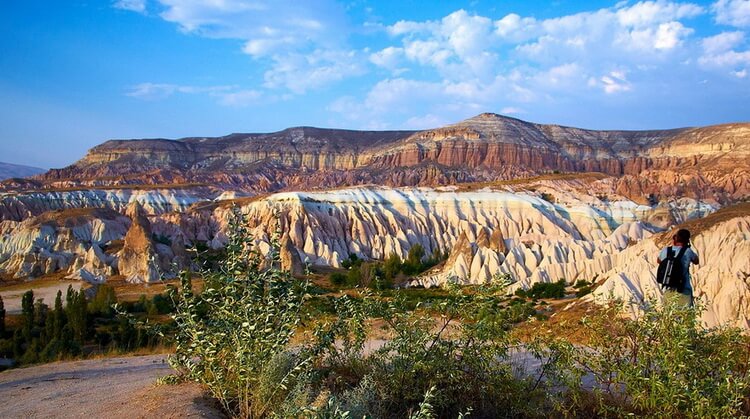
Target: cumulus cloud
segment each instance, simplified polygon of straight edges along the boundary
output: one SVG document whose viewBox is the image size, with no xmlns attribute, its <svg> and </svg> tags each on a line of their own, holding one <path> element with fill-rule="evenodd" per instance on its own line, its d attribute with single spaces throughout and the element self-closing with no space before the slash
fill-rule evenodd
<svg viewBox="0 0 750 419">
<path fill-rule="evenodd" d="M 750 27 L 750 0 L 719 0 L 711 6 L 711 9 L 715 15 L 715 19 L 717 23 L 738 27 Z"/>
<path fill-rule="evenodd" d="M 158 0 L 164 9 L 159 15 L 165 20 L 177 24 L 182 31 L 212 38 L 237 39 L 243 42 L 242 51 L 263 65 L 269 67 L 264 76 L 264 88 L 285 88 L 297 95 L 361 73 L 362 66 L 354 62 L 353 56 L 357 52 L 347 47 L 346 43 L 349 30 L 347 26 L 344 7 L 332 0 L 312 0 L 301 2 L 286 0 L 224 0 L 220 1 L 188 0 Z"/>
<path fill-rule="evenodd" d="M 703 52 L 698 61 L 703 68 L 712 69 L 729 70 L 729 73 L 739 78 L 744 78 L 745 69 L 750 66 L 750 50 L 742 50 L 742 47 L 745 43 L 745 33 L 740 31 L 734 31 L 730 32 L 724 32 L 702 39 L 702 46 Z"/>
<path fill-rule="evenodd" d="M 260 68 L 261 80 L 254 79 L 251 88 L 237 87 L 211 91 L 189 86 L 144 83 L 131 89 L 129 96 L 152 100 L 178 94 L 202 93 L 227 106 L 248 106 L 284 95 L 302 96 L 359 76 L 358 90 L 344 92 L 326 108 L 332 114 L 366 128 L 418 127 L 498 108 L 505 113 L 513 114 L 583 102 L 608 103 L 627 100 L 633 103 L 656 86 L 665 91 L 686 90 L 684 84 L 719 76 L 737 83 L 746 83 L 750 58 L 744 27 L 749 26 L 748 0 L 719 0 L 707 7 L 687 1 L 660 0 L 617 3 L 613 6 L 543 19 L 514 13 L 490 17 L 460 9 L 437 19 L 388 22 L 367 21 L 357 29 L 348 25 L 347 8 L 334 0 L 295 2 L 288 0 L 152 0 L 149 10 L 161 10 L 160 17 L 177 25 L 183 32 L 205 37 L 237 40 L 248 61 Z M 736 27 L 705 38 L 699 32 L 706 32 L 693 18 L 707 15 L 719 23 Z M 350 45 L 355 32 L 358 47 Z"/>
<path fill-rule="evenodd" d="M 365 71 L 363 64 L 364 58 L 356 51 L 325 50 L 319 49 L 306 54 L 296 53 L 274 56 L 274 64 L 264 75 L 264 87 L 273 88 L 284 87 L 297 94 L 302 94 L 311 89 L 315 89 L 349 77 L 361 74 Z"/>
</svg>

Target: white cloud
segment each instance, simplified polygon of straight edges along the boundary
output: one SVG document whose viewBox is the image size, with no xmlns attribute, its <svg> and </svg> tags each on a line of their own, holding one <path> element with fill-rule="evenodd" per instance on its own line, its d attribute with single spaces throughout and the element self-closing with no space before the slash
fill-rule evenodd
<svg viewBox="0 0 750 419">
<path fill-rule="evenodd" d="M 704 13 L 704 9 L 698 5 L 686 3 L 684 4 L 663 1 L 645 1 L 637 3 L 629 7 L 621 7 L 616 13 L 620 24 L 624 26 L 638 27 L 649 26 L 654 24 L 672 21 L 680 19 L 694 17 Z"/>
<path fill-rule="evenodd" d="M 244 51 L 255 56 L 262 56 L 272 52 L 297 51 L 312 47 L 339 45 L 344 37 L 344 12 L 341 6 L 331 0 L 309 0 L 301 3 L 289 0 L 158 0 L 164 8 L 160 15 L 164 20 L 175 23 L 184 31 L 214 38 L 240 39 L 246 41 Z"/>
<path fill-rule="evenodd" d="M 509 107 L 503 107 L 500 111 L 501 114 L 506 115 L 515 115 L 527 113 L 522 109 L 517 107 L 511 106 L 507 106 Z"/>
<path fill-rule="evenodd" d="M 370 54 L 369 59 L 372 63 L 380 67 L 393 70 L 398 67 L 404 54 L 403 48 L 401 48 L 391 46 L 374 53 Z"/>
<path fill-rule="evenodd" d="M 139 13 L 146 13 L 146 0 L 118 0 L 113 3 L 113 7 L 119 9 L 131 11 Z"/>
<path fill-rule="evenodd" d="M 711 6 L 711 10 L 714 11 L 716 23 L 738 27 L 750 27 L 750 0 L 719 0 Z"/>
<path fill-rule="evenodd" d="M 219 98 L 218 102 L 224 106 L 237 107 L 242 107 L 262 103 L 263 93 L 257 90 L 240 90 L 224 93 L 218 93 L 214 95 Z"/>
<path fill-rule="evenodd" d="M 265 98 L 261 91 L 249 89 L 240 89 L 236 86 L 201 86 L 183 85 L 164 83 L 154 83 L 146 82 L 131 87 L 124 95 L 146 101 L 155 101 L 167 99 L 177 94 L 192 95 L 205 95 L 216 99 L 217 103 L 224 106 L 236 107 L 240 107 L 262 103 L 262 99 L 267 102 L 269 99 Z"/>
<path fill-rule="evenodd" d="M 738 78 L 742 79 L 746 77 L 748 74 L 747 69 L 743 69 L 739 71 L 735 71 L 731 72 L 731 74 Z"/>
<path fill-rule="evenodd" d="M 277 55 L 273 57 L 274 64 L 264 75 L 264 86 L 268 88 L 284 87 L 297 94 L 303 94 L 309 90 L 318 88 L 346 78 L 361 74 L 365 71 L 363 64 L 364 59 L 357 51 L 316 50 L 307 54 L 291 53 L 284 55 Z"/>
<path fill-rule="evenodd" d="M 737 70 L 730 73 L 735 75 L 745 70 L 741 67 L 750 66 L 750 50 L 741 50 L 745 42 L 745 32 L 737 31 L 725 32 L 703 39 L 702 44 L 703 54 L 699 57 L 698 61 L 701 67 L 708 69 L 717 69 L 721 70 L 730 69 Z"/>
<path fill-rule="evenodd" d="M 600 77 L 600 85 L 606 94 L 612 94 L 624 92 L 631 90 L 631 86 L 627 80 L 625 74 L 620 71 L 613 71 L 608 74 Z"/>
<path fill-rule="evenodd" d="M 347 27 L 344 7 L 334 0 L 307 0 L 303 2 L 288 0 L 158 0 L 164 8 L 160 16 L 165 20 L 177 24 L 182 31 L 210 38 L 236 39 L 243 41 L 242 51 L 269 68 L 264 75 L 264 87 L 273 89 L 284 88 L 299 94 L 361 73 L 362 66 L 354 62 L 352 56 L 357 53 L 346 46 L 346 38 L 350 32 Z"/>
<path fill-rule="evenodd" d="M 736 31 L 732 32 L 725 32 L 709 37 L 702 39 L 702 45 L 703 49 L 706 54 L 713 54 L 725 52 L 731 50 L 740 45 L 744 42 L 745 34 L 740 31 Z"/>
<path fill-rule="evenodd" d="M 130 88 L 126 95 L 132 97 L 145 100 L 158 100 L 167 98 L 177 93 L 186 94 L 215 93 L 228 91 L 234 88 L 233 86 L 198 86 L 182 85 L 163 83 L 154 83 L 146 82 L 134 86 Z"/>
</svg>

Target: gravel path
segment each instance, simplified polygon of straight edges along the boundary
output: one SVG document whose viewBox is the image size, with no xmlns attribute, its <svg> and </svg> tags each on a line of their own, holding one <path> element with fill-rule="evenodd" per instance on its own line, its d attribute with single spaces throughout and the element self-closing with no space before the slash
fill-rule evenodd
<svg viewBox="0 0 750 419">
<path fill-rule="evenodd" d="M 145 418 L 224 417 L 218 407 L 206 396 L 198 385 L 191 383 L 155 386 L 155 380 L 172 372 L 163 355 L 128 357 L 61 362 L 0 372 L 0 418 L 45 418 L 78 417 L 115 419 L 122 418 Z"/>
</svg>

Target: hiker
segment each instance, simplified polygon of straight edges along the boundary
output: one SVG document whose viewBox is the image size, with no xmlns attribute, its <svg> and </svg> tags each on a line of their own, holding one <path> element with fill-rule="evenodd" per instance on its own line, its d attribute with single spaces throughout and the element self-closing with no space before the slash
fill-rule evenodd
<svg viewBox="0 0 750 419">
<path fill-rule="evenodd" d="M 697 265 L 699 262 L 698 254 L 691 248 L 690 240 L 691 234 L 687 229 L 680 229 L 673 235 L 673 245 L 662 249 L 657 260 L 659 264 L 659 270 L 657 274 L 657 281 L 662 285 L 662 290 L 677 292 L 680 296 L 682 301 L 692 308 L 693 304 L 693 291 L 689 269 L 691 263 Z M 680 264 L 676 268 L 668 266 L 668 262 L 671 258 L 675 264 Z M 674 273 L 675 278 L 664 278 L 670 274 L 665 272 L 665 270 Z"/>
</svg>

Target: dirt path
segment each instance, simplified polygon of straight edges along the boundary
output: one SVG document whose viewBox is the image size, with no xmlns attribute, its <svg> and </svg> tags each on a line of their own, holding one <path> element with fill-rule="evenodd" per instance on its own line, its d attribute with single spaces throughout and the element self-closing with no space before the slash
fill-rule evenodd
<svg viewBox="0 0 750 419">
<path fill-rule="evenodd" d="M 163 355 L 142 356 L 62 362 L 0 372 L 0 418 L 45 418 L 76 417 L 116 419 L 123 418 L 223 418 L 222 413 L 210 398 L 206 397 L 198 385 L 191 383 L 155 386 L 155 380 L 172 372 Z"/>
</svg>

